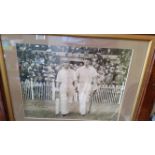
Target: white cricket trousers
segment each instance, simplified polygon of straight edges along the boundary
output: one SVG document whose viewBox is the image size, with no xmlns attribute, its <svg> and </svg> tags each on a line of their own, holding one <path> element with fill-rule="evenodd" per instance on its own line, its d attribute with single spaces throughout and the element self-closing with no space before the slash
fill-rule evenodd
<svg viewBox="0 0 155 155">
<path fill-rule="evenodd" d="M 62 87 L 60 89 L 60 98 L 59 113 L 61 113 L 63 115 L 68 114 L 70 111 L 69 104 L 73 102 L 74 91 L 74 87 L 71 86 L 66 88 Z"/>
<path fill-rule="evenodd" d="M 90 83 L 79 83 L 78 89 L 79 93 L 79 111 L 81 115 L 85 115 L 88 111 L 88 108 L 90 100 L 91 85 Z"/>
</svg>

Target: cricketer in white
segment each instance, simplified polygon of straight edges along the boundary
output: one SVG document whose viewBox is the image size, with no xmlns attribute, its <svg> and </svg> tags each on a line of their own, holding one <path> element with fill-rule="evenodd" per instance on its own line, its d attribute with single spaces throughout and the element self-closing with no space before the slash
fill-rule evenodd
<svg viewBox="0 0 155 155">
<path fill-rule="evenodd" d="M 92 93 L 96 87 L 97 72 L 95 68 L 92 66 L 90 66 L 90 60 L 85 60 L 84 65 L 85 66 L 83 66 L 78 69 L 77 69 L 76 73 L 77 81 L 79 96 L 79 111 L 81 115 L 83 115 L 87 114 L 89 109 L 90 103 L 90 97 Z"/>
<path fill-rule="evenodd" d="M 59 113 L 63 115 L 67 115 L 70 111 L 69 108 L 69 104 L 73 102 L 74 93 L 75 91 L 75 87 L 74 85 L 76 80 L 75 71 L 69 67 L 69 62 L 64 62 L 63 67 L 58 73 L 56 81 L 57 81 L 57 86 L 56 86 L 58 93 L 59 91 L 60 98 L 60 102 L 56 104 L 60 104 L 58 106 L 56 105 L 58 107 L 56 111 L 56 114 L 60 114 Z"/>
</svg>

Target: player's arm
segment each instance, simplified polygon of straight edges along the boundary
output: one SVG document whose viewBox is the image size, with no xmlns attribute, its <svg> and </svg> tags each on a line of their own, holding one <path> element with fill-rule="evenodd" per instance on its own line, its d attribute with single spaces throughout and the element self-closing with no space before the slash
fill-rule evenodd
<svg viewBox="0 0 155 155">
<path fill-rule="evenodd" d="M 58 72 L 56 80 L 56 91 L 59 91 L 61 83 L 62 77 L 61 72 Z"/>
<path fill-rule="evenodd" d="M 75 79 L 76 83 L 79 83 L 80 75 L 79 69 L 77 69 L 77 71 L 75 73 Z"/>
<path fill-rule="evenodd" d="M 79 74 L 79 70 L 77 70 L 74 75 L 74 83 L 75 91 L 78 92 L 78 86 L 80 75 Z"/>
<path fill-rule="evenodd" d="M 93 75 L 92 79 L 92 83 L 93 85 L 97 83 L 97 76 L 98 74 L 95 68 L 93 68 L 93 70 L 92 75 Z"/>
</svg>

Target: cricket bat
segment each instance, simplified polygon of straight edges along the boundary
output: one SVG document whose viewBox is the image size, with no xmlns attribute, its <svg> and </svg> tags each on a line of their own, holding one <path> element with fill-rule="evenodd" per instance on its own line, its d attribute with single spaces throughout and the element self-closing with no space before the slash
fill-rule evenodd
<svg viewBox="0 0 155 155">
<path fill-rule="evenodd" d="M 55 114 L 58 115 L 60 111 L 60 92 L 56 91 L 55 94 Z"/>
</svg>

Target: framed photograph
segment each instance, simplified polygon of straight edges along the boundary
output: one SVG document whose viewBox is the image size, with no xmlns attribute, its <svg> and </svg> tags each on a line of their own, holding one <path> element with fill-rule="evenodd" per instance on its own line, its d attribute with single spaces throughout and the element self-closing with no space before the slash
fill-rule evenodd
<svg viewBox="0 0 155 155">
<path fill-rule="evenodd" d="M 3 77 L 5 88 L 5 92 L 8 98 L 7 105 L 10 115 L 10 119 L 21 120 L 112 120 L 136 120 L 136 116 L 148 79 L 149 71 L 152 65 L 154 40 L 150 37 L 146 37 L 130 35 L 1 35 L 1 66 L 3 73 Z"/>
</svg>

